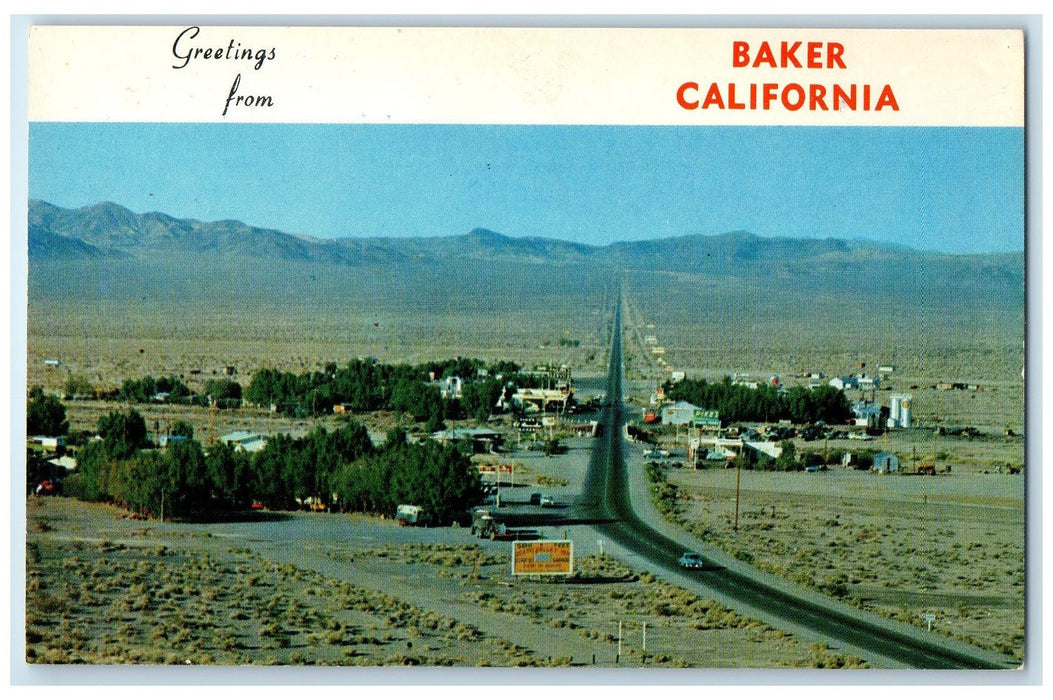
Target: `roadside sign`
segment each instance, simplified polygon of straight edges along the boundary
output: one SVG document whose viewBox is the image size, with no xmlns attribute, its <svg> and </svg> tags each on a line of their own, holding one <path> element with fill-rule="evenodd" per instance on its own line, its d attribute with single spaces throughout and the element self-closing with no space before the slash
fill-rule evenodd
<svg viewBox="0 0 1053 700">
<path fill-rule="evenodd" d="M 696 409 L 693 414 L 692 425 L 698 427 L 706 427 L 721 428 L 721 423 L 718 411 L 712 410 Z"/>
<path fill-rule="evenodd" d="M 512 575 L 540 574 L 567 575 L 572 574 L 573 566 L 573 551 L 572 542 L 568 540 L 558 541 L 513 541 L 512 566 Z"/>
</svg>

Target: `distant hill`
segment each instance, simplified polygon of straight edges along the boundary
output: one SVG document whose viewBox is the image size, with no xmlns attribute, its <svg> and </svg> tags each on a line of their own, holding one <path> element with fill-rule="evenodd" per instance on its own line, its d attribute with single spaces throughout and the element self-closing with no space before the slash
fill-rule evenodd
<svg viewBox="0 0 1053 700">
<path fill-rule="evenodd" d="M 162 213 L 152 212 L 140 215 L 112 202 L 105 202 L 77 209 L 64 209 L 39 200 L 31 200 L 29 208 L 29 252 L 31 260 L 57 257 L 82 245 L 85 255 L 97 254 L 123 257 L 146 258 L 176 254 L 282 260 L 300 260 L 348 265 L 377 262 L 389 262 L 399 255 L 389 247 L 358 241 L 339 241 L 317 240 L 244 224 L 239 221 L 228 220 L 205 223 L 190 219 L 178 219 Z"/>
<path fill-rule="evenodd" d="M 990 295 L 1003 303 L 1023 305 L 1024 261 L 1022 253 L 975 255 L 940 254 L 858 240 L 765 238 L 741 230 L 713 236 L 694 234 L 597 246 L 539 237 L 513 238 L 479 227 L 464 234 L 430 238 L 317 239 L 249 225 L 239 221 L 202 222 L 155 212 L 137 214 L 111 201 L 69 210 L 36 199 L 29 202 L 28 250 L 31 276 L 53 263 L 75 264 L 78 260 L 120 265 L 125 270 L 148 264 L 155 284 L 164 287 L 153 268 L 171 271 L 173 285 L 221 263 L 227 271 L 247 270 L 258 276 L 281 276 L 282 265 L 294 261 L 339 276 L 339 269 L 395 270 L 401 276 L 456 279 L 480 285 L 498 270 L 571 267 L 579 274 L 610 274 L 620 270 L 687 276 L 700 282 L 739 279 L 758 293 L 780 294 L 780 290 L 836 297 L 845 294 L 854 297 L 876 292 L 923 303 L 936 297 L 950 303 L 964 294 L 971 299 Z M 567 284 L 573 275 L 546 272 L 557 284 Z M 108 293 L 120 293 L 120 280 L 113 280 Z"/>
</svg>

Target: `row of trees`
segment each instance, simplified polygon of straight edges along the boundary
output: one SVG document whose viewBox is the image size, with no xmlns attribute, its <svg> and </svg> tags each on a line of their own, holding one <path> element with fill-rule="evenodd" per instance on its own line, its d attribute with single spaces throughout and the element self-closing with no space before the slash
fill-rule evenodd
<svg viewBox="0 0 1053 700">
<path fill-rule="evenodd" d="M 188 424 L 178 423 L 164 450 L 148 445 L 145 420 L 133 409 L 127 413 L 114 410 L 101 418 L 98 426 L 101 439 L 85 446 L 79 454 L 77 473 L 66 480 L 65 493 L 85 499 L 109 501 L 148 514 L 190 517 L 246 508 L 255 502 L 277 509 L 292 509 L 309 500 L 340 509 L 392 514 L 401 502 L 424 506 L 434 520 L 448 523 L 480 498 L 480 476 L 467 457 L 456 450 L 430 441 L 410 445 L 403 430 L 393 431 L 383 445 L 375 448 L 363 426 L 352 420 L 331 433 L 321 426 L 299 439 L 284 435 L 273 436 L 262 450 L 251 455 L 220 442 L 204 450 Z"/>
<path fill-rule="evenodd" d="M 723 381 L 710 383 L 703 379 L 685 379 L 676 383 L 667 382 L 665 386 L 666 395 L 675 401 L 684 400 L 706 410 L 718 410 L 722 422 L 757 421 L 767 422 L 788 419 L 797 424 L 810 424 L 823 421 L 829 424 L 841 424 L 853 416 L 848 399 L 842 391 L 832 386 L 822 386 L 811 389 L 803 387 L 794 387 L 784 391 L 769 385 L 762 385 L 755 388 L 733 383 L 730 377 L 724 377 Z"/>
<path fill-rule="evenodd" d="M 809 467 L 817 467 L 824 468 L 828 465 L 840 465 L 846 452 L 842 449 L 820 452 L 810 450 L 798 451 L 794 442 L 790 440 L 780 442 L 781 452 L 777 458 L 751 452 L 741 452 L 729 465 L 749 470 L 776 471 L 802 471 Z M 865 449 L 853 452 L 855 457 L 853 463 L 856 469 L 869 469 L 873 464 L 875 451 Z"/>
<path fill-rule="evenodd" d="M 431 362 L 419 365 L 389 365 L 369 360 L 357 359 L 339 368 L 332 362 L 324 370 L 298 374 L 265 368 L 254 373 L 244 395 L 245 400 L 260 406 L 274 405 L 283 414 L 298 416 L 330 414 L 334 405 L 343 404 L 353 413 L 387 410 L 409 413 L 416 421 L 426 423 L 428 431 L 442 429 L 445 420 L 469 417 L 484 421 L 509 384 L 522 387 L 536 385 L 537 378 L 519 373 L 519 367 L 512 362 L 500 362 L 488 367 L 480 360 L 458 358 L 441 362 Z M 431 380 L 457 375 L 466 379 L 459 399 L 442 397 L 440 390 Z M 479 377 L 479 370 L 485 370 L 485 376 Z"/>
<path fill-rule="evenodd" d="M 221 408 L 234 408 L 239 406 L 242 398 L 242 388 L 240 384 L 225 377 L 206 380 L 202 392 L 197 394 L 193 393 L 181 379 L 173 375 L 156 378 L 148 375 L 140 379 L 126 379 L 114 397 L 122 401 L 138 404 L 153 402 L 157 394 L 165 394 L 166 403 L 204 405 L 214 402 Z"/>
</svg>

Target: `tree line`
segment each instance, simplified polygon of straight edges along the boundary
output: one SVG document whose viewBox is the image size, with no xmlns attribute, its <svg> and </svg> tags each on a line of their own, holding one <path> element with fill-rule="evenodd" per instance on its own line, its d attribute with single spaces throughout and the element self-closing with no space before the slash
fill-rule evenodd
<svg viewBox="0 0 1053 700">
<path fill-rule="evenodd" d="M 178 422 L 163 449 L 154 448 L 148 441 L 146 423 L 135 409 L 126 412 L 112 411 L 100 418 L 98 428 L 99 440 L 92 441 L 79 452 L 77 473 L 65 479 L 64 493 L 87 500 L 106 501 L 149 516 L 196 517 L 249 508 L 255 504 L 272 509 L 295 509 L 311 501 L 326 509 L 393 515 L 399 503 L 422 505 L 435 523 L 455 520 L 481 497 L 479 474 L 466 456 L 453 447 L 426 440 L 419 443 L 408 443 L 405 431 L 394 429 L 382 446 L 374 446 L 364 426 L 352 420 L 331 432 L 320 426 L 299 439 L 283 434 L 271 437 L 262 450 L 251 454 L 219 442 L 206 449 L 193 437 L 192 426 Z"/>
<path fill-rule="evenodd" d="M 487 366 L 482 360 L 456 358 L 413 366 L 404 364 L 391 365 L 360 358 L 338 368 L 335 363 L 326 364 L 324 371 L 312 371 L 299 374 L 266 368 L 255 372 L 244 394 L 244 400 L 259 406 L 273 406 L 283 414 L 299 417 L 316 416 L 331 413 L 335 405 L 343 405 L 348 412 L 355 413 L 388 410 L 411 414 L 415 421 L 426 423 L 425 429 L 431 432 L 442 429 L 445 420 L 472 418 L 483 421 L 492 413 L 497 402 L 511 387 L 537 387 L 541 380 L 533 375 L 522 373 L 515 363 L 503 361 Z M 444 397 L 434 381 L 453 376 L 465 379 L 460 398 Z"/>
<path fill-rule="evenodd" d="M 829 424 L 841 424 L 853 416 L 848 399 L 842 391 L 834 387 L 826 385 L 810 389 L 805 387 L 793 387 L 784 391 L 766 384 L 753 388 L 734 382 L 726 375 L 721 382 L 709 382 L 704 379 L 685 379 L 676 383 L 668 382 L 664 385 L 666 396 L 675 401 L 686 401 L 702 409 L 718 411 L 721 421 L 725 423 L 746 421 L 755 422 L 771 422 L 787 419 L 796 424 L 812 424 L 823 421 Z"/>
<path fill-rule="evenodd" d="M 386 410 L 409 414 L 430 432 L 443 429 L 445 420 L 473 419 L 485 422 L 502 396 L 509 398 L 515 387 L 542 387 L 545 379 L 523 371 L 512 361 L 499 361 L 488 365 L 480 359 L 453 358 L 414 366 L 385 364 L 369 359 L 357 359 L 340 368 L 335 362 L 326 363 L 323 371 L 310 371 L 298 374 L 265 367 L 254 373 L 247 388 L 225 377 L 207 380 L 200 392 L 193 392 L 181 378 L 174 375 L 125 379 L 117 390 L 98 391 L 80 376 L 71 375 L 67 381 L 66 396 L 108 399 L 134 404 L 167 403 L 237 409 L 245 402 L 260 406 L 273 406 L 278 412 L 291 417 L 307 417 L 331 414 L 335 405 L 343 405 L 350 414 Z M 461 396 L 444 398 L 434 380 L 452 376 L 464 378 Z"/>
</svg>

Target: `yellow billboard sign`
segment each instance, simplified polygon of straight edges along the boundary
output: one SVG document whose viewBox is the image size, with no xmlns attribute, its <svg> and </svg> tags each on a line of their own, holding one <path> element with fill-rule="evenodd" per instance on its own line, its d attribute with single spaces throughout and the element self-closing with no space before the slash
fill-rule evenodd
<svg viewBox="0 0 1053 700">
<path fill-rule="evenodd" d="M 512 575 L 541 574 L 568 575 L 572 573 L 573 568 L 573 551 L 572 542 L 568 540 L 561 541 L 513 541 L 512 568 Z"/>
</svg>

